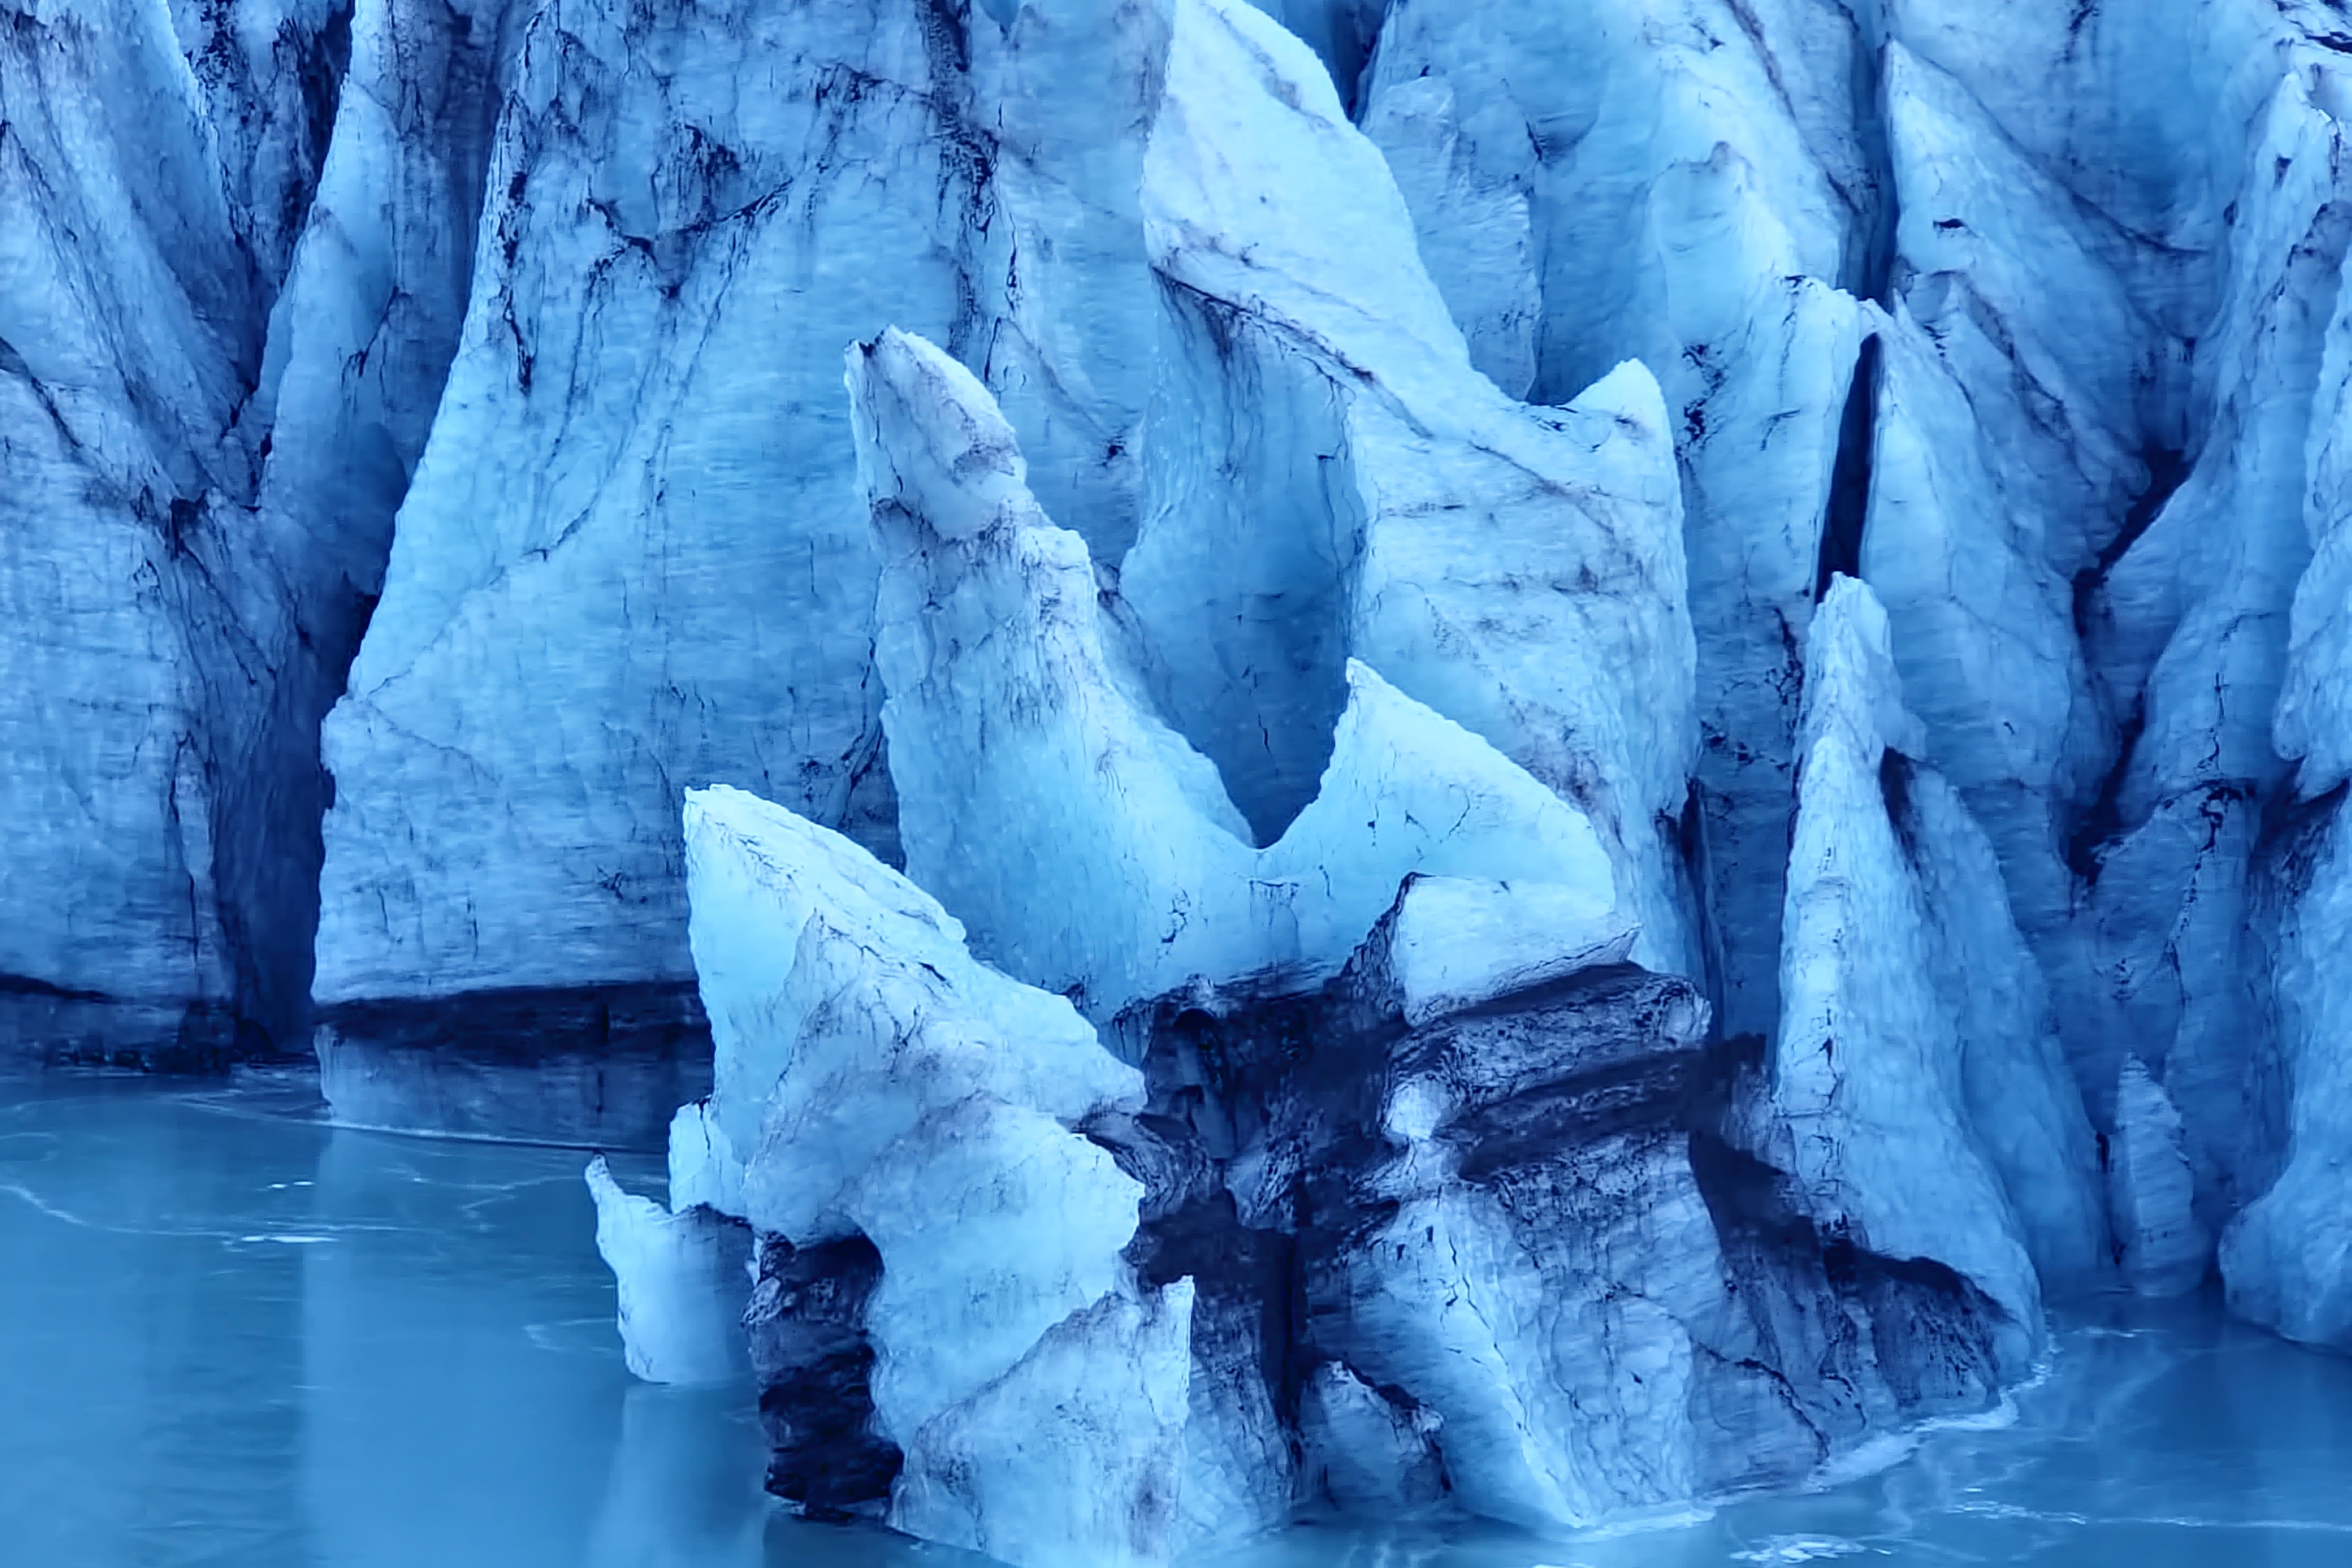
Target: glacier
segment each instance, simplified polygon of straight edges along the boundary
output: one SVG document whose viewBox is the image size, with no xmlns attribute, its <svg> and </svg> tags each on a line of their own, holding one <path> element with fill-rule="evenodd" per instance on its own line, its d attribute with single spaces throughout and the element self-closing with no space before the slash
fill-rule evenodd
<svg viewBox="0 0 2352 1568">
<path fill-rule="evenodd" d="M 1782 1059 L 1767 1065 L 1722 1039 L 1692 983 L 1635 963 L 1640 931 L 1593 823 L 1476 736 L 1418 707 L 1358 662 L 1321 788 L 1275 845 L 1255 851 L 1210 763 L 1143 710 L 1082 542 L 1046 520 L 1011 426 L 978 379 L 936 346 L 895 330 L 849 351 L 847 384 L 883 568 L 877 652 L 908 873 L 791 810 L 721 785 L 684 803 L 691 942 L 716 1052 L 714 1092 L 672 1123 L 672 1214 L 589 1182 L 642 1235 L 720 1209 L 753 1227 L 763 1302 L 747 1313 L 783 1496 L 1024 1563 L 1155 1561 L 1278 1523 L 1298 1508 L 1452 1505 L 1533 1530 L 1570 1530 L 1812 1470 L 1907 1418 L 1970 1408 L 2029 1369 L 2041 1344 L 2040 1268 L 2061 1289 L 2096 1272 L 2103 1235 L 2088 1124 L 2047 1014 L 1941 1019 L 1991 964 L 2032 973 L 1986 839 L 1951 790 L 1922 767 L 1918 806 L 1878 804 L 1889 732 L 1918 749 L 1875 599 L 1841 576 L 1817 618 L 1798 844 L 1856 828 L 1855 775 L 1879 815 L 1849 885 L 1875 887 L 1874 971 L 1821 978 L 1836 897 L 1792 872 Z M 606 1247 L 648 1358 L 729 1300 L 693 1255 Z M 1838 1084 L 1811 1084 L 1825 1006 L 1846 1051 Z"/>
<path fill-rule="evenodd" d="M 759 1389 L 772 1492 L 1014 1563 L 1160 1563 L 1309 1512 L 1450 1509 L 1551 1534 L 1650 1517 L 1866 1458 L 1909 1424 L 1992 1410 L 2048 1353 L 2046 1307 L 2105 1291 L 2197 1294 L 2299 1343 L 2352 1352 L 2352 1060 L 2337 956 L 2352 929 L 2352 26 L 2322 0 L 1616 0 L 1515 5 L 1457 0 L 0 0 L 0 1054 L 165 1071 L 310 1060 L 341 1122 L 668 1154 L 667 1201 L 589 1177 L 631 1369 L 650 1382 Z"/>
</svg>

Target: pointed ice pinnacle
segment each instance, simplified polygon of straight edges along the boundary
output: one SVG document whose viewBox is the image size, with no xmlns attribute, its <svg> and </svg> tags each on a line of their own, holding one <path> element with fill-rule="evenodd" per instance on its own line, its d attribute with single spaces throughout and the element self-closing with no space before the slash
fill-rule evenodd
<svg viewBox="0 0 2352 1568">
<path fill-rule="evenodd" d="M 1546 886 L 1548 926 L 1575 925 L 1591 948 L 1624 932 L 1609 858 L 1590 819 L 1477 737 L 1402 695 L 1361 663 L 1347 666 L 1349 697 L 1319 794 L 1274 846 L 1252 849 L 1211 765 L 1157 720 L 1120 666 L 1082 541 L 1050 523 L 1030 493 L 1013 435 L 976 378 L 930 343 L 894 330 L 848 353 L 861 472 L 886 552 L 877 654 L 909 873 L 970 921 L 981 952 L 1027 982 L 1071 995 L 1098 1022 L 1197 980 L 1217 985 L 1265 974 L 1306 990 L 1338 971 L 1413 871 Z"/>
<path fill-rule="evenodd" d="M 1849 390 L 1873 316 L 1861 303 L 1882 194 L 1857 136 L 1872 54 L 1842 8 L 1782 0 L 1644 0 L 1641 4 L 1392 6 L 1365 81 L 1360 121 L 1394 172 L 1417 228 L 1420 253 L 1465 335 L 1473 362 L 1510 395 L 1557 404 L 1618 363 L 1636 358 L 1658 376 L 1679 460 L 1697 676 L 1699 873 L 1719 955 L 1724 1030 L 1768 1034 L 1777 1022 L 1776 977 L 1801 658 Z"/>
<path fill-rule="evenodd" d="M 1774 1049 L 1771 1101 L 1777 1121 L 1764 1145 L 1811 1194 L 1817 1221 L 1880 1254 L 1939 1261 L 1972 1282 L 2005 1313 L 2011 1364 L 2021 1364 L 2041 1336 L 2041 1270 L 2054 1285 L 2084 1280 L 2098 1266 L 2104 1233 L 2093 1182 L 2089 1128 L 2050 1030 L 2039 974 L 2000 897 L 1990 847 L 1950 786 L 1916 758 L 1923 728 L 1903 706 L 1884 609 L 1860 582 L 1838 579 L 1812 624 L 1800 750 L 1801 789 L 1784 927 L 1783 1021 Z"/>
</svg>

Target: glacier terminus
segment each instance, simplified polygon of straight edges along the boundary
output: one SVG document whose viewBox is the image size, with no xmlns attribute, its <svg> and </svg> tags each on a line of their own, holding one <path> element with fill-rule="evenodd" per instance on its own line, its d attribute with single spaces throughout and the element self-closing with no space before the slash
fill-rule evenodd
<svg viewBox="0 0 2352 1568">
<path fill-rule="evenodd" d="M 2108 1420 L 2158 1379 L 2156 1344 L 2213 1345 L 2337 1389 L 2352 1340 L 2352 9 L 2321 0 L 0 0 L 0 1148 L 111 1149 L 68 1084 L 156 1129 L 204 1113 L 327 1123 L 342 1215 L 287 1251 L 442 1226 L 376 1214 L 379 1182 L 561 1184 L 564 1243 L 451 1242 L 531 1264 L 532 1354 L 583 1322 L 633 1422 L 594 1563 L 683 1563 L 664 1489 L 740 1485 L 727 1528 L 895 1562 L 907 1539 L 1023 1568 L 1340 1561 L 1349 1531 L 1423 1531 L 1432 1552 L 1595 1550 L 1903 1473 L 1905 1456 Z M 0 1207 L 111 1236 L 256 1241 L 228 1220 L 114 1222 L 0 1168 Z M 2332 1561 L 2352 1521 L 2254 1512 L 2194 1529 L 2279 1531 L 2276 1563 Z M 1679 1562 L 1787 1562 L 1890 1548 L 1823 1524 Z M 319 1344 L 367 1316 L 333 1262 L 303 1264 Z M 2032 1515 L 2051 1552 L 2117 1521 L 2061 1500 Z M 237 1144 L 181 1131 L 106 1160 L 162 1161 Z M 707 1416 L 690 1464 L 641 1458 Z"/>
</svg>

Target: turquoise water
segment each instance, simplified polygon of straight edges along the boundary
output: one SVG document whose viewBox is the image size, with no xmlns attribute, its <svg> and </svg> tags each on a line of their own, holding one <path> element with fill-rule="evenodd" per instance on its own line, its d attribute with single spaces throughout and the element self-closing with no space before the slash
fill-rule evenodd
<svg viewBox="0 0 2352 1568">
<path fill-rule="evenodd" d="M 125 1078 L 0 1079 L 0 1563 L 14 1568 L 904 1568 L 971 1563 L 871 1531 L 808 1526 L 774 1514 L 760 1492 L 761 1441 L 748 1400 L 641 1387 L 624 1372 L 577 1152 L 399 1138 L 327 1127 L 300 1078 L 194 1087 Z M 1369 1532 L 1307 1527 L 1212 1559 L 1244 1568 L 1657 1568 L 1808 1562 L 2066 1564 L 2070 1568 L 2344 1568 L 2352 1563 L 2352 1363 L 2308 1354 L 2222 1321 L 2209 1302 L 2151 1310 L 2119 1300 L 2070 1317 L 2045 1381 L 2020 1394 L 2007 1423 L 1929 1433 L 1885 1468 L 1802 1495 L 1738 1500 L 1700 1518 L 1587 1541 L 1549 1542 L 1430 1521 Z"/>
</svg>

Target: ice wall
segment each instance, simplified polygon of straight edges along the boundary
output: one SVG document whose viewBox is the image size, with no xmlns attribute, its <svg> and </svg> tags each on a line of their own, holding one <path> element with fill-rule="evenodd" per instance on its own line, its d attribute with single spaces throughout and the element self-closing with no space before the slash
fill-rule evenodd
<svg viewBox="0 0 2352 1568">
<path fill-rule="evenodd" d="M 315 559 L 337 550 L 339 519 L 275 530 L 254 509 L 272 448 L 267 415 L 254 406 L 276 291 L 309 205 L 339 84 L 347 27 L 327 5 L 251 5 L 244 16 L 170 13 L 159 4 L 10 7 L 0 67 L 7 148 L 0 175 L 0 393 L 10 434 L 0 452 L 1 570 L 0 795 L 17 827 L 0 882 L 0 1042 L 52 1057 L 201 1065 L 300 1045 L 313 865 L 278 853 L 277 835 L 302 837 L 303 798 L 318 779 L 315 737 L 301 732 L 357 638 L 314 582 Z"/>
<path fill-rule="evenodd" d="M 971 920 L 981 952 L 1013 974 L 1072 997 L 1098 1022 L 1195 981 L 1222 985 L 1249 978 L 1308 989 L 1337 971 L 1413 871 L 1514 879 L 1561 888 L 1597 942 L 1623 925 L 1610 854 L 1591 820 L 1476 736 L 1409 699 L 1361 662 L 1348 665 L 1348 691 L 1318 793 L 1272 846 L 1253 849 L 1212 765 L 1156 719 L 1116 655 L 1083 541 L 1050 523 L 1025 486 L 1025 465 L 1010 428 L 976 378 L 932 344 L 893 330 L 848 354 L 860 468 L 885 556 L 877 654 L 909 873 Z"/>
</svg>

